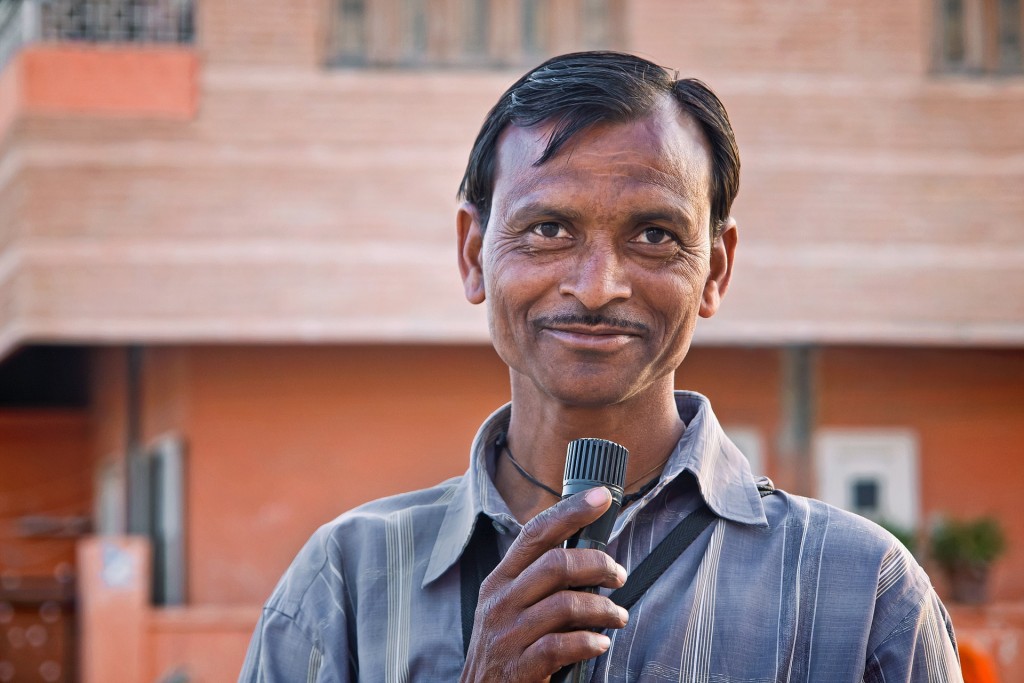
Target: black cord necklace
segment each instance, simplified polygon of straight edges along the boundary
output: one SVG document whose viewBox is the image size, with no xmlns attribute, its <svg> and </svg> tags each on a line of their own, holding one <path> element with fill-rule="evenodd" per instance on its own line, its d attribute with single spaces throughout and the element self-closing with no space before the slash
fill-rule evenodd
<svg viewBox="0 0 1024 683">
<path fill-rule="evenodd" d="M 624 508 L 642 498 L 656 486 L 660 480 L 660 474 L 655 476 L 633 493 L 628 494 L 624 494 L 621 507 Z"/>
<path fill-rule="evenodd" d="M 504 453 L 518 473 L 528 482 L 557 498 L 561 498 L 561 494 L 545 484 L 531 474 L 517 461 L 508 445 L 506 434 L 501 433 L 496 440 L 495 446 L 499 454 Z M 655 476 L 633 493 L 623 495 L 621 507 L 624 508 L 643 497 L 655 487 L 660 479 L 660 474 Z M 668 458 L 657 465 L 653 469 L 661 468 Z M 640 476 L 648 474 L 652 469 Z M 635 481 L 626 487 L 634 485 Z"/>
<path fill-rule="evenodd" d="M 562 495 L 539 480 L 531 474 L 517 461 L 508 445 L 506 435 L 503 433 L 498 436 L 496 443 L 496 448 L 499 454 L 505 453 L 511 463 L 520 475 L 530 483 L 535 486 L 560 499 Z"/>
</svg>

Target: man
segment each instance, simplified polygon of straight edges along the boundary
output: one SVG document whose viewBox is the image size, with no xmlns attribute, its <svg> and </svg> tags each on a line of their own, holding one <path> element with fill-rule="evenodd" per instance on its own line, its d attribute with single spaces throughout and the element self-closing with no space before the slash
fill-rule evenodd
<svg viewBox="0 0 1024 683">
<path fill-rule="evenodd" d="M 951 626 L 923 571 L 892 537 L 863 519 L 810 500 L 773 490 L 767 480 L 755 480 L 743 456 L 724 435 L 705 397 L 673 390 L 675 372 L 687 353 L 697 318 L 714 316 L 729 285 L 738 238 L 729 210 L 738 188 L 739 157 L 726 112 L 714 94 L 696 80 L 675 81 L 664 69 L 637 57 L 613 53 L 584 53 L 553 58 L 516 82 L 491 111 L 475 143 L 462 185 L 457 225 L 460 270 L 469 302 L 486 304 L 492 342 L 510 369 L 512 403 L 488 418 L 476 437 L 467 474 L 430 489 L 370 503 L 321 528 L 299 555 L 264 608 L 242 675 L 242 681 L 540 681 L 582 660 L 584 677 L 594 681 L 958 681 L 960 676 Z M 615 440 L 629 449 L 625 502 L 606 552 L 561 549 L 562 541 L 609 509 L 610 494 L 600 487 L 558 503 L 567 443 L 582 436 Z M 626 611 L 608 597 L 683 519 L 698 519 L 704 510 L 708 523 Z M 503 556 L 492 572 L 484 559 L 489 553 Z M 572 588 L 601 586 L 596 594 Z"/>
</svg>

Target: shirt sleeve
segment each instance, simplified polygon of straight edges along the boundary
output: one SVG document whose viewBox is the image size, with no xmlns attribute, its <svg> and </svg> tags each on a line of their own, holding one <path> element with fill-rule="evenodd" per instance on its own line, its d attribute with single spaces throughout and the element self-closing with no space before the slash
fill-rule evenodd
<svg viewBox="0 0 1024 683">
<path fill-rule="evenodd" d="M 875 649 L 867 659 L 864 683 L 963 683 L 953 630 L 948 614 L 933 590 L 929 589 L 919 603 Z"/>
<path fill-rule="evenodd" d="M 252 638 L 239 679 L 239 683 L 315 682 L 348 680 L 323 670 L 323 655 L 321 650 L 295 623 L 290 617 L 270 608 L 264 608 Z"/>
<path fill-rule="evenodd" d="M 333 542 L 323 528 L 315 534 L 300 552 L 279 583 L 263 610 L 252 637 L 238 683 L 349 683 L 357 678 L 354 653 L 350 652 L 348 624 L 344 583 L 337 554 L 327 552 Z"/>
</svg>

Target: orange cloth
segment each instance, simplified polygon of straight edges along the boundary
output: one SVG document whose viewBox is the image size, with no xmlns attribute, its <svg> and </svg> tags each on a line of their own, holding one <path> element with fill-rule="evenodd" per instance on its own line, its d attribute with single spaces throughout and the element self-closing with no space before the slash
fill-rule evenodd
<svg viewBox="0 0 1024 683">
<path fill-rule="evenodd" d="M 999 677 L 990 656 L 968 641 L 959 641 L 958 646 L 964 683 L 999 683 Z"/>
</svg>

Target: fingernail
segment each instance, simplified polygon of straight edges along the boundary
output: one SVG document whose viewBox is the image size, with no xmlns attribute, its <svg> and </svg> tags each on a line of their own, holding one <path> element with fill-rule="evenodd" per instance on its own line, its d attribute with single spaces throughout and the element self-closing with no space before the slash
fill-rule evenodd
<svg viewBox="0 0 1024 683">
<path fill-rule="evenodd" d="M 620 618 L 624 623 L 628 623 L 629 618 L 629 614 L 627 610 L 621 607 L 619 607 L 618 611 Z"/>
<path fill-rule="evenodd" d="M 616 564 L 616 573 L 619 580 L 624 584 L 627 579 L 627 571 L 622 565 Z"/>
<path fill-rule="evenodd" d="M 609 649 L 611 642 L 609 637 L 605 635 L 601 634 L 593 634 L 595 643 L 603 652 Z"/>
<path fill-rule="evenodd" d="M 604 505 L 609 500 L 610 492 L 605 487 L 601 486 L 590 490 L 586 493 L 585 500 L 593 507 L 599 507 Z"/>
</svg>

